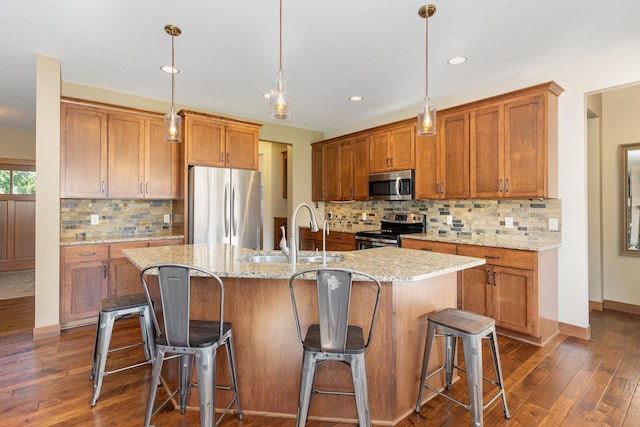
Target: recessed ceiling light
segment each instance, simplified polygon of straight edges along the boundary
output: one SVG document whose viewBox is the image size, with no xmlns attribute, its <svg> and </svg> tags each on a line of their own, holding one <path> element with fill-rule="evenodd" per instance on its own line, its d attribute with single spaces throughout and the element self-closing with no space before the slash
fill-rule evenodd
<svg viewBox="0 0 640 427">
<path fill-rule="evenodd" d="M 177 74 L 180 72 L 179 69 L 173 67 L 168 65 L 164 66 L 161 66 L 160 69 L 164 72 L 170 74 Z"/>
<path fill-rule="evenodd" d="M 358 95 L 354 95 L 354 96 L 349 97 L 350 100 L 355 102 L 363 100 L 363 97 Z"/>
<path fill-rule="evenodd" d="M 454 56 L 447 61 L 448 64 L 453 65 L 458 65 L 463 63 L 467 61 L 467 57 L 461 56 Z"/>
</svg>

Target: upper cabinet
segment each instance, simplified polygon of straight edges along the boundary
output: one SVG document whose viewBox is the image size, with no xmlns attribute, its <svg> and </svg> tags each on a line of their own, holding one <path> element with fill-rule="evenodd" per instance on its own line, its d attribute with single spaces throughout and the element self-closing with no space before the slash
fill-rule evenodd
<svg viewBox="0 0 640 427">
<path fill-rule="evenodd" d="M 441 115 L 438 120 L 438 132 L 436 136 L 424 137 L 417 137 L 416 144 L 415 195 L 417 199 L 469 198 L 469 114 L 465 112 L 445 115 Z"/>
<path fill-rule="evenodd" d="M 416 131 L 414 125 L 404 125 L 385 130 L 374 132 L 370 134 L 370 146 L 369 169 L 370 173 L 385 172 L 399 170 L 413 169 L 415 165 L 415 141 Z"/>
<path fill-rule="evenodd" d="M 171 199 L 179 197 L 178 175 L 178 146 L 163 141 L 163 122 L 160 114 L 156 115 L 68 101 L 62 101 L 61 109 L 61 197 L 74 198 L 128 198 Z"/>
<path fill-rule="evenodd" d="M 258 170 L 258 141 L 259 125 L 245 122 L 235 122 L 206 114 L 189 111 L 181 111 L 180 115 L 185 119 L 183 125 L 185 130 L 184 141 L 186 145 L 186 164 L 192 165 Z"/>
<path fill-rule="evenodd" d="M 528 198 L 532 197 L 549 198 L 557 197 L 557 147 L 558 143 L 557 128 L 557 97 L 563 90 L 553 82 L 516 92 L 470 111 L 470 197 L 475 198 Z"/>
</svg>

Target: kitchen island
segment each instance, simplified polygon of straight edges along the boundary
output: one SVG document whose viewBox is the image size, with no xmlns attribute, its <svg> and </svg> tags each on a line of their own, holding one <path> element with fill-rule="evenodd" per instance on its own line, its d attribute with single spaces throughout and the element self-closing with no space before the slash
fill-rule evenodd
<svg viewBox="0 0 640 427">
<path fill-rule="evenodd" d="M 321 265 L 301 262 L 294 267 L 286 263 L 261 263 L 241 261 L 249 255 L 278 254 L 273 251 L 256 251 L 223 244 L 199 244 L 123 250 L 124 254 L 140 269 L 155 263 L 176 263 L 193 265 L 207 269 L 219 275 L 225 283 L 225 320 L 233 322 L 241 405 L 247 414 L 296 417 L 302 356 L 302 348 L 297 335 L 287 280 L 293 272 Z M 379 279 L 383 287 L 378 316 L 372 341 L 366 356 L 371 417 L 374 424 L 394 425 L 413 411 L 417 395 L 428 313 L 447 307 L 457 307 L 457 271 L 485 264 L 483 259 L 388 247 L 359 251 L 339 252 L 343 259 L 327 265 L 364 271 Z M 309 418 L 357 423 L 355 399 L 343 396 L 313 395 Z M 316 382 L 317 388 L 352 390 L 349 368 L 341 364 L 326 364 L 318 368 Z M 195 315 L 206 316 L 208 304 L 205 298 L 192 297 Z M 219 382 L 227 382 L 226 356 L 219 354 Z M 367 317 L 365 308 L 352 306 L 354 316 Z M 206 284 L 194 280 L 195 293 L 199 293 Z M 167 372 L 166 381 L 175 381 L 175 373 Z M 216 402 L 226 401 L 226 395 L 220 395 Z M 301 251 L 300 256 L 312 254 Z"/>
</svg>

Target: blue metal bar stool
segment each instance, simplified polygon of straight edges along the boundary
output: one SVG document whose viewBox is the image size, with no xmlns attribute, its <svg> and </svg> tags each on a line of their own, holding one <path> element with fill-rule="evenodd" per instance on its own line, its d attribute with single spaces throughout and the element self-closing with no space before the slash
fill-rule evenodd
<svg viewBox="0 0 640 427">
<path fill-rule="evenodd" d="M 296 427 L 304 426 L 307 419 L 312 394 L 355 395 L 359 424 L 363 427 L 371 425 L 365 359 L 365 353 L 372 336 L 380 299 L 381 285 L 377 279 L 365 273 L 346 269 L 332 268 L 316 268 L 297 272 L 290 277 L 289 284 L 298 334 L 303 347 L 303 357 Z M 354 393 L 313 389 L 317 366 L 329 361 L 336 361 L 350 365 L 351 369 Z M 371 308 L 371 323 L 363 327 L 349 324 L 349 315 L 354 276 L 359 276 L 357 286 L 375 288 L 375 302 Z M 295 288 L 311 284 L 314 288 L 313 292 L 317 297 L 317 312 L 311 316 L 318 319 L 318 323 L 309 325 L 303 340 L 300 317 L 296 303 Z M 296 286 L 296 279 L 302 279 L 304 274 L 315 274 L 315 282 L 299 280 Z M 303 306 L 308 306 L 310 302 L 306 301 Z"/>
<path fill-rule="evenodd" d="M 154 334 L 151 317 L 151 311 L 145 293 L 112 297 L 101 300 L 95 340 L 93 359 L 90 381 L 93 381 L 93 392 L 90 406 L 95 406 L 100 394 L 104 377 L 116 373 L 133 368 L 153 363 L 154 355 Z M 129 317 L 139 317 L 142 341 L 135 344 L 113 349 L 109 349 L 115 321 Z M 145 357 L 145 361 L 109 371 L 105 371 L 107 358 L 110 352 L 128 349 L 137 346 L 143 346 Z"/>
<path fill-rule="evenodd" d="M 415 411 L 419 413 L 425 388 L 454 402 L 471 411 L 473 426 L 479 427 L 483 425 L 483 411 L 499 397 L 501 397 L 505 417 L 510 418 L 506 400 L 503 377 L 500 363 L 496 332 L 494 319 L 470 312 L 450 308 L 446 308 L 429 315 L 428 320 L 427 332 L 419 392 Z M 428 385 L 427 380 L 444 369 L 445 373 L 445 389 L 449 391 L 452 383 L 454 368 L 459 370 L 466 371 L 468 391 L 470 403 L 467 405 L 440 391 Z M 427 373 L 433 340 L 437 336 L 445 337 L 445 364 L 427 375 Z M 496 380 L 483 377 L 482 368 L 482 339 L 489 339 Z M 487 404 L 483 406 L 483 380 L 498 387 L 498 393 L 491 398 Z M 458 338 L 462 338 L 466 370 L 455 365 L 455 357 Z"/>
<path fill-rule="evenodd" d="M 185 412 L 189 397 L 191 386 L 197 386 L 200 411 L 200 423 L 202 427 L 211 427 L 218 424 L 235 402 L 237 417 L 242 421 L 243 415 L 239 400 L 231 323 L 224 321 L 224 284 L 218 276 L 207 270 L 192 266 L 172 264 L 156 264 L 141 270 L 141 279 L 148 300 L 151 301 L 149 287 L 144 276 L 150 273 L 157 273 L 157 288 L 161 302 L 161 322 L 158 322 L 155 311 L 152 312 L 153 322 L 157 332 L 155 343 L 155 360 L 153 368 L 144 426 L 149 426 L 152 417 L 177 394 L 179 394 L 181 413 Z M 193 275 L 209 279 L 207 288 L 216 302 L 211 304 L 210 311 L 216 320 L 194 319 L 190 317 L 191 311 L 191 281 Z M 157 389 L 164 361 L 173 358 L 179 359 L 179 379 L 177 389 L 154 410 Z M 221 386 L 216 384 L 216 359 L 217 349 L 225 345 L 230 371 L 232 386 Z M 232 392 L 232 396 L 219 418 L 215 420 L 215 389 L 222 389 Z M 198 384 L 191 384 L 194 358 Z"/>
</svg>

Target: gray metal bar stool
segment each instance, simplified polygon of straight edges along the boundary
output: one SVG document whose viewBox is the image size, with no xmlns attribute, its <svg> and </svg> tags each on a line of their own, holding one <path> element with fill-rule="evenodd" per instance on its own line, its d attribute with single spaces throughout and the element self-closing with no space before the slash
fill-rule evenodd
<svg viewBox="0 0 640 427">
<path fill-rule="evenodd" d="M 454 402 L 471 411 L 473 426 L 483 426 L 483 411 L 499 397 L 501 397 L 505 417 L 510 418 L 506 400 L 503 377 L 501 367 L 494 319 L 470 312 L 450 308 L 446 308 L 429 315 L 422 370 L 418 397 L 415 411 L 419 413 L 425 388 Z M 467 405 L 440 391 L 428 385 L 427 380 L 444 369 L 446 390 L 450 390 L 454 368 L 466 372 L 470 404 Z M 427 372 L 433 340 L 437 336 L 445 337 L 445 364 L 429 374 Z M 483 377 L 482 368 L 482 339 L 489 339 L 496 380 Z M 483 380 L 498 386 L 498 393 L 490 399 L 487 404 L 483 406 Z M 466 370 L 455 365 L 455 357 L 458 338 L 462 338 Z"/>
<path fill-rule="evenodd" d="M 181 414 L 185 412 L 189 397 L 191 386 L 197 386 L 200 411 L 200 423 L 202 427 L 211 427 L 218 424 L 235 402 L 237 417 L 242 421 L 243 415 L 239 400 L 231 322 L 224 322 L 224 284 L 218 276 L 208 270 L 192 266 L 173 264 L 156 264 L 141 270 L 141 279 L 148 300 L 151 301 L 149 288 L 145 275 L 157 272 L 157 289 L 161 301 L 161 323 L 153 310 L 153 322 L 157 332 L 155 352 L 156 356 L 153 367 L 144 426 L 149 426 L 152 417 L 179 392 Z M 207 297 L 211 297 L 210 311 L 215 320 L 197 319 L 191 318 L 191 283 L 192 275 L 207 278 Z M 177 389 L 154 410 L 157 391 L 164 360 L 179 358 L 179 377 Z M 216 359 L 217 349 L 225 345 L 230 371 L 232 386 L 216 385 Z M 215 389 L 223 389 L 231 392 L 232 396 L 219 418 L 215 420 Z M 191 384 L 194 358 L 198 384 Z"/>
<path fill-rule="evenodd" d="M 100 394 L 104 377 L 116 373 L 133 368 L 153 363 L 154 355 L 154 334 L 151 317 L 151 311 L 145 293 L 107 298 L 101 300 L 95 340 L 92 368 L 89 381 L 93 381 L 93 392 L 90 404 L 93 408 L 96 404 Z M 139 317 L 142 341 L 134 344 L 113 349 L 109 349 L 115 321 L 130 317 Z M 109 371 L 105 371 L 108 353 L 128 349 L 137 346 L 143 346 L 145 357 L 145 361 Z"/>
<path fill-rule="evenodd" d="M 332 268 L 316 268 L 297 272 L 290 277 L 289 284 L 298 334 L 303 347 L 303 358 L 296 426 L 300 427 L 305 425 L 309 410 L 312 393 L 322 394 L 355 395 L 359 424 L 363 427 L 371 425 L 365 359 L 365 353 L 372 336 L 380 299 L 381 285 L 377 279 L 365 273 L 346 269 Z M 313 389 L 316 367 L 328 361 L 336 361 L 350 365 L 354 389 L 354 393 Z M 356 283 L 360 286 L 369 286 L 375 288 L 375 303 L 371 308 L 371 323 L 363 327 L 349 324 L 349 316 L 354 276 L 361 276 Z M 301 289 L 305 284 L 313 284 L 313 291 L 306 292 L 317 296 L 317 312 L 310 315 L 319 322 L 309 325 L 304 340 L 302 336 L 301 322 L 295 297 L 296 279 L 302 279 L 304 274 L 315 274 L 315 282 L 298 280 L 298 285 Z M 305 299 L 304 306 L 309 306 L 309 301 Z"/>
</svg>

